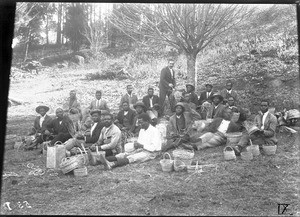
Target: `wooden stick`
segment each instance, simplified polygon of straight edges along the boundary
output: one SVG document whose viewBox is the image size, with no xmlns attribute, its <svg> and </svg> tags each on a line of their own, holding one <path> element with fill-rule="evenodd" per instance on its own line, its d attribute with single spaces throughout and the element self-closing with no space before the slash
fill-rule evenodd
<svg viewBox="0 0 300 217">
<path fill-rule="evenodd" d="M 96 146 L 96 152 L 98 155 L 98 146 Z"/>
<path fill-rule="evenodd" d="M 251 147 L 253 145 L 252 141 L 253 140 L 249 139 Z"/>
</svg>

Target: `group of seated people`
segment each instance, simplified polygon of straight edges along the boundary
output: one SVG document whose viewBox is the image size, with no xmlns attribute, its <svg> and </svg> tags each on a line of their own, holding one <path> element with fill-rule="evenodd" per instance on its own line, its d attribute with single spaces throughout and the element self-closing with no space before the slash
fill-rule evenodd
<svg viewBox="0 0 300 217">
<path fill-rule="evenodd" d="M 214 147 L 226 144 L 226 134 L 232 132 L 242 132 L 242 139 L 233 147 L 237 156 L 249 144 L 250 138 L 252 143 L 260 145 L 277 143 L 275 132 L 277 121 L 276 117 L 268 111 L 269 104 L 268 100 L 261 100 L 260 111 L 254 119 L 254 124 L 257 128 L 256 132 L 249 134 L 249 128 L 245 125 L 251 114 L 249 110 L 236 105 L 237 99 L 237 94 L 232 88 L 232 83 L 228 83 L 224 91 L 214 93 L 210 84 L 206 84 L 206 91 L 202 93 L 199 98 L 194 92 L 195 88 L 192 84 L 187 84 L 182 96 L 172 109 L 174 112 L 168 119 L 166 135 L 161 134 L 156 126 L 163 118 L 158 103 L 158 96 L 154 94 L 154 89 L 150 87 L 146 96 L 140 102 L 134 93 L 132 85 L 127 85 L 127 92 L 121 99 L 119 107 L 120 111 L 116 114 L 112 114 L 105 101 L 102 97 L 102 91 L 96 91 L 96 99 L 82 112 L 74 90 L 70 92 L 70 96 L 63 108 L 56 109 L 56 117 L 53 119 L 46 114 L 50 108 L 46 106 L 38 106 L 35 111 L 40 114 L 34 121 L 34 126 L 29 135 L 35 135 L 35 139 L 27 148 L 33 148 L 47 140 L 52 147 L 58 140 L 65 145 L 67 155 L 75 155 L 78 148 L 87 148 L 91 165 L 104 164 L 105 168 L 109 169 L 135 162 L 141 162 L 153 159 L 160 153 L 176 148 L 191 149 L 197 151 L 205 148 Z M 91 153 L 96 151 L 96 147 L 100 153 L 96 161 L 92 161 Z M 197 121 L 203 124 L 202 129 L 195 127 Z M 165 143 L 161 142 L 165 139 Z"/>
</svg>

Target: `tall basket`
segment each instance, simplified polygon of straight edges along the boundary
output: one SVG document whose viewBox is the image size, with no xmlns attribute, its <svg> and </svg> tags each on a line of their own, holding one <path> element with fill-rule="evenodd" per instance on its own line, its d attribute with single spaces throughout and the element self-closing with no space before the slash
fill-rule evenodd
<svg viewBox="0 0 300 217">
<path fill-rule="evenodd" d="M 183 170 L 189 166 L 191 165 L 192 160 L 194 156 L 194 151 L 182 149 L 175 149 L 172 153 L 172 154 L 174 158 L 174 169 L 175 171 L 179 171 Z"/>
</svg>

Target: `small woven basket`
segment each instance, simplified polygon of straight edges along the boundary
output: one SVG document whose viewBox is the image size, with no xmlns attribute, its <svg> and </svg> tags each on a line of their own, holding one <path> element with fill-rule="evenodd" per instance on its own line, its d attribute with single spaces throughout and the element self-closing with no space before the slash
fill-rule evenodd
<svg viewBox="0 0 300 217">
<path fill-rule="evenodd" d="M 236 156 L 234 151 L 232 147 L 230 146 L 226 146 L 223 151 L 225 160 L 236 160 Z"/>
<path fill-rule="evenodd" d="M 253 156 L 259 156 L 260 154 L 259 145 L 251 145 L 246 148 L 247 151 L 252 153 Z"/>
<path fill-rule="evenodd" d="M 185 163 L 181 160 L 177 158 L 175 158 L 174 161 L 174 170 L 178 172 L 181 171 L 185 170 L 187 167 Z"/>
<path fill-rule="evenodd" d="M 268 145 L 263 145 L 263 150 L 266 155 L 275 155 L 277 147 L 277 145 L 267 146 Z"/>
<path fill-rule="evenodd" d="M 74 172 L 74 176 L 78 177 L 87 176 L 88 174 L 87 167 L 85 166 L 83 167 L 74 169 L 73 172 Z"/>
<path fill-rule="evenodd" d="M 199 168 L 198 161 L 196 161 L 196 165 L 191 165 L 187 166 L 187 172 L 194 172 L 198 170 Z"/>
<path fill-rule="evenodd" d="M 245 161 L 251 161 L 253 159 L 253 155 L 252 152 L 247 152 L 249 151 L 245 152 L 241 152 L 241 159 Z"/>
<path fill-rule="evenodd" d="M 167 152 L 166 151 L 163 155 L 163 159 L 161 161 L 160 159 L 160 164 L 162 168 L 162 171 L 167 172 L 171 172 L 173 169 L 174 160 L 172 160 L 170 154 Z M 170 158 L 168 159 L 165 158 L 166 155 Z"/>
</svg>

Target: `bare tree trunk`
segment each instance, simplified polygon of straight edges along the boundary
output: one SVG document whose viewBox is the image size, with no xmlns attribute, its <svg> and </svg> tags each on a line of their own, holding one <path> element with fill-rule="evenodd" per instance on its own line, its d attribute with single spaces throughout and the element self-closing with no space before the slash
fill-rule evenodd
<svg viewBox="0 0 300 217">
<path fill-rule="evenodd" d="M 62 3 L 59 3 L 58 10 L 58 18 L 57 29 L 57 33 L 56 44 L 61 45 L 61 36 L 62 32 L 61 28 L 61 24 L 62 8 Z"/>
<path fill-rule="evenodd" d="M 196 59 L 197 53 L 193 52 L 189 53 L 186 53 L 187 63 L 187 75 L 189 80 L 187 81 L 192 84 L 196 87 L 197 80 L 196 67 L 195 68 L 196 64 Z"/>
<path fill-rule="evenodd" d="M 24 59 L 22 60 L 25 62 L 27 58 L 28 54 L 29 45 L 30 39 L 30 27 L 28 27 L 27 40 L 25 47 Z"/>
<path fill-rule="evenodd" d="M 49 45 L 49 25 L 48 14 L 46 14 L 46 44 Z"/>
</svg>

